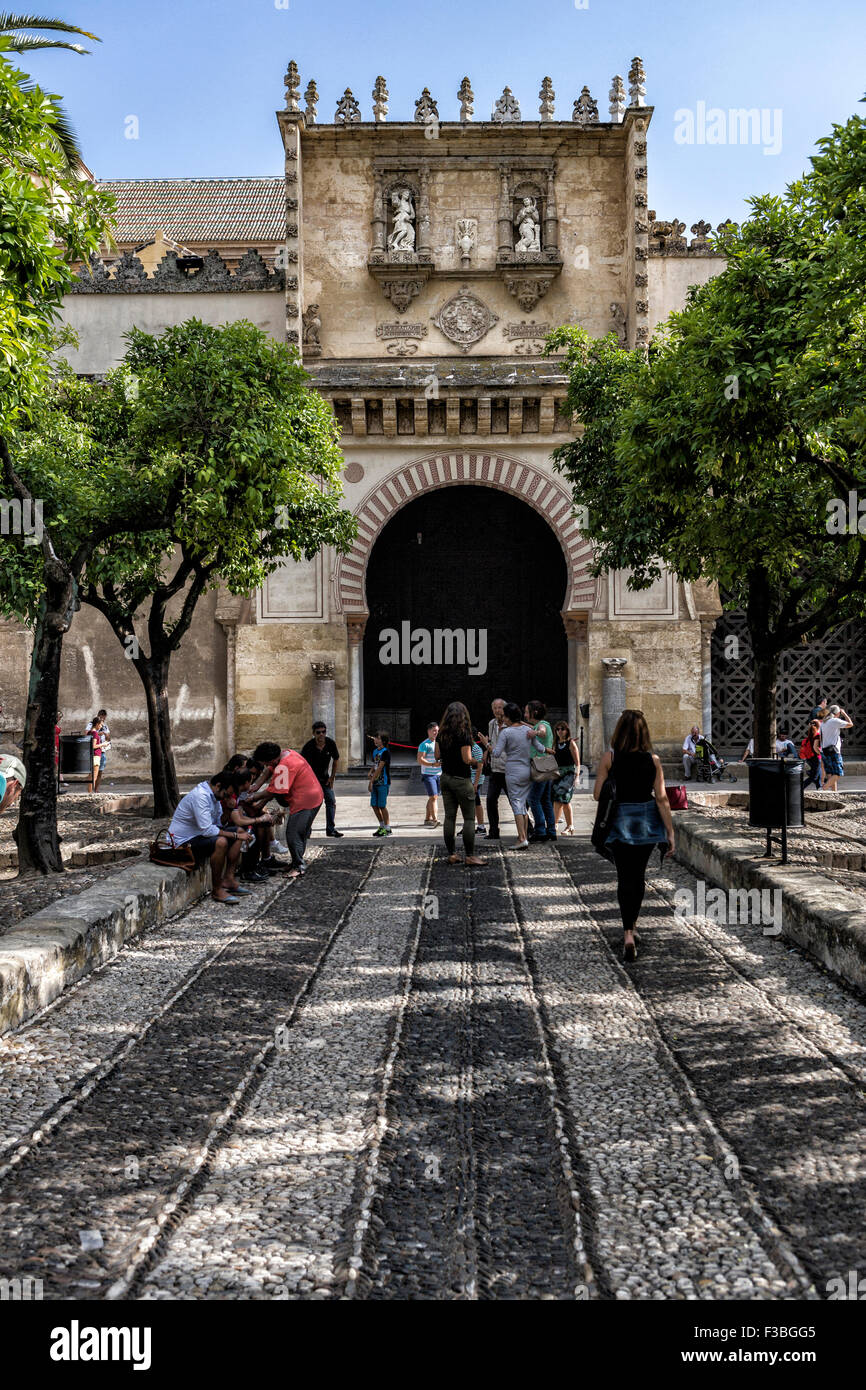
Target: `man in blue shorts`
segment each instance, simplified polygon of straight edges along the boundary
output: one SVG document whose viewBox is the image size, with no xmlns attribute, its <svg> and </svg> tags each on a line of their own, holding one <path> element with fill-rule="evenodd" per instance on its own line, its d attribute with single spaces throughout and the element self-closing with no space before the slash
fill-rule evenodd
<svg viewBox="0 0 866 1390">
<path fill-rule="evenodd" d="M 373 762 L 368 780 L 371 804 L 379 825 L 373 836 L 383 837 L 391 834 L 387 801 L 391 780 L 391 770 L 390 737 L 388 733 L 380 732 L 374 736 Z"/>
<path fill-rule="evenodd" d="M 427 726 L 427 739 L 420 744 L 417 751 L 417 761 L 422 769 L 422 781 L 427 794 L 426 813 L 424 827 L 435 827 L 440 824 L 437 817 L 437 801 L 440 791 L 441 765 L 435 758 L 435 744 L 439 729 L 438 723 L 432 722 Z"/>
</svg>

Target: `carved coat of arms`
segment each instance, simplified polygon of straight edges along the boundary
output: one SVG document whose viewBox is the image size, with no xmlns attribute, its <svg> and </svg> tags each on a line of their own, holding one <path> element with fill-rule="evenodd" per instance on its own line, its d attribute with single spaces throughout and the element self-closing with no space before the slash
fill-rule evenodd
<svg viewBox="0 0 866 1390">
<path fill-rule="evenodd" d="M 441 332 L 464 351 L 468 351 L 471 346 L 482 338 L 499 319 L 489 308 L 465 285 L 460 291 L 449 299 L 432 319 Z"/>
</svg>

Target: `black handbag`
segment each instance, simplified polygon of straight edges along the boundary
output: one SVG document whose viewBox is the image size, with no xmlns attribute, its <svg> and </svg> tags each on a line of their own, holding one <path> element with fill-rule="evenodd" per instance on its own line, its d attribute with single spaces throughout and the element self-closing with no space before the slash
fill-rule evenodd
<svg viewBox="0 0 866 1390">
<path fill-rule="evenodd" d="M 591 837 L 591 843 L 598 853 L 609 860 L 613 861 L 613 855 L 606 842 L 612 828 L 618 805 L 616 785 L 610 772 L 600 791 L 596 815 Z"/>
</svg>

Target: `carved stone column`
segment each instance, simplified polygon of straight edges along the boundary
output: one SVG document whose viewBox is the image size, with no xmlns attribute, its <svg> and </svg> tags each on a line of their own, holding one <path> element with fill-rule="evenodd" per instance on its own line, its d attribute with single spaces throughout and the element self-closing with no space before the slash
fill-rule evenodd
<svg viewBox="0 0 866 1390">
<path fill-rule="evenodd" d="M 701 732 L 712 741 L 712 651 L 711 644 L 713 632 L 717 622 L 717 618 L 702 617 L 700 621 L 701 629 L 701 703 L 702 707 Z"/>
<path fill-rule="evenodd" d="M 335 668 L 332 662 L 312 662 L 311 667 L 313 674 L 312 697 L 312 714 L 314 723 L 320 720 L 325 723 L 329 736 L 334 737 L 336 714 L 335 689 Z"/>
<path fill-rule="evenodd" d="M 417 221 L 417 251 L 419 256 L 429 256 L 431 252 L 430 238 L 431 234 L 430 223 L 429 182 L 430 176 L 428 163 L 422 163 L 420 170 L 420 191 Z"/>
<path fill-rule="evenodd" d="M 568 722 L 574 736 L 578 739 L 579 717 L 579 706 L 582 702 L 581 693 L 588 700 L 587 685 L 588 669 L 587 664 L 588 642 L 588 614 L 584 612 L 574 612 L 564 611 L 562 617 L 568 644 Z M 585 749 L 588 760 L 588 726 L 585 738 Z"/>
<path fill-rule="evenodd" d="M 375 173 L 372 227 L 372 251 L 384 251 L 386 222 L 385 215 L 383 189 L 383 179 L 381 173 Z"/>
<path fill-rule="evenodd" d="M 616 724 L 626 705 L 626 681 L 623 670 L 628 662 L 625 658 L 601 658 L 604 670 L 602 704 L 604 751 L 609 748 Z"/>
<path fill-rule="evenodd" d="M 511 202 L 508 167 L 504 165 L 499 168 L 500 180 L 500 188 L 498 222 L 498 255 L 510 254 L 514 249 Z"/>
<path fill-rule="evenodd" d="M 551 167 L 547 175 L 547 196 L 545 218 L 544 250 L 558 250 L 558 213 L 555 194 L 555 171 Z"/>
<path fill-rule="evenodd" d="M 363 640 L 369 614 L 365 612 L 347 614 L 348 658 L 348 710 L 349 766 L 361 766 L 364 761 L 363 696 Z"/>
</svg>

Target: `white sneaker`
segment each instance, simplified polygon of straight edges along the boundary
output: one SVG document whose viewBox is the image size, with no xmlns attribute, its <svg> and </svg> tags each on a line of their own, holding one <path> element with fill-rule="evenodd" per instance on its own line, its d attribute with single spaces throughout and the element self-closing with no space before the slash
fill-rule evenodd
<svg viewBox="0 0 866 1390">
<path fill-rule="evenodd" d="M 286 846 L 276 840 L 271 843 L 271 854 L 275 854 L 279 856 L 286 856 L 289 852 L 287 846 Z"/>
</svg>

